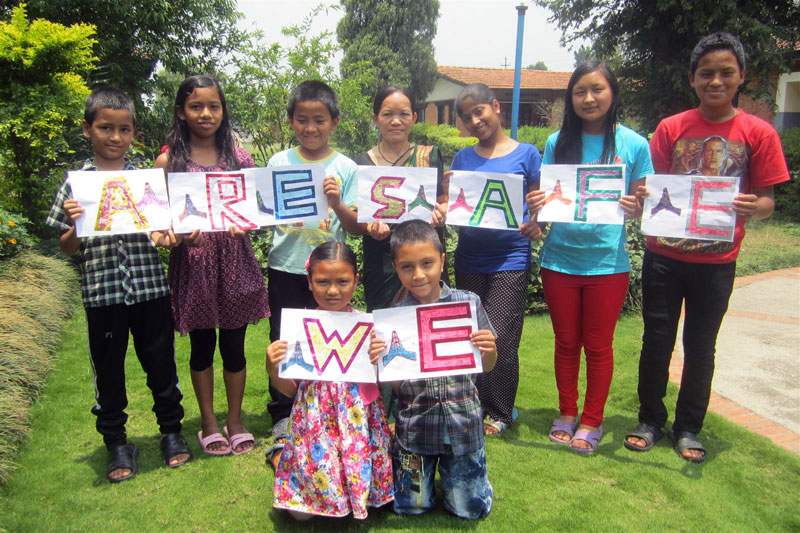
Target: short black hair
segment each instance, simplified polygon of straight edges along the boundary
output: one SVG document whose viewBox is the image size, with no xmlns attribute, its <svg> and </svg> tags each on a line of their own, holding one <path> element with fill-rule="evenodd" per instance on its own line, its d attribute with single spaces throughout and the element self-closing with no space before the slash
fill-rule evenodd
<svg viewBox="0 0 800 533">
<path fill-rule="evenodd" d="M 716 32 L 702 38 L 695 47 L 692 52 L 690 58 L 690 68 L 689 72 L 694 75 L 700 59 L 706 54 L 715 50 L 730 50 L 736 58 L 739 65 L 740 71 L 745 69 L 745 52 L 743 46 L 738 38 L 727 32 Z"/>
<path fill-rule="evenodd" d="M 123 110 L 127 110 L 131 115 L 134 127 L 136 123 L 136 115 L 133 102 L 125 92 L 119 89 L 108 86 L 105 86 L 94 89 L 87 99 L 85 107 L 84 120 L 91 126 L 100 110 L 104 109 Z"/>
<path fill-rule="evenodd" d="M 312 252 L 309 257 L 307 265 L 307 272 L 310 277 L 315 264 L 321 261 L 342 261 L 351 265 L 353 269 L 354 274 L 358 274 L 358 267 L 356 255 L 347 244 L 337 241 L 328 241 L 316 247 Z"/>
<path fill-rule="evenodd" d="M 434 245 L 439 253 L 443 253 L 444 250 L 438 234 L 433 226 L 428 222 L 418 219 L 403 222 L 396 226 L 391 235 L 390 242 L 390 252 L 393 263 L 397 254 L 402 246 L 412 243 L 430 243 Z"/>
<path fill-rule="evenodd" d="M 286 110 L 290 121 L 293 117 L 294 111 L 298 103 L 306 101 L 315 102 L 322 102 L 328 110 L 332 119 L 337 118 L 340 113 L 337 95 L 333 89 L 322 81 L 316 80 L 309 80 L 301 83 L 292 90 L 290 94 Z"/>
<path fill-rule="evenodd" d="M 390 85 L 382 88 L 378 91 L 373 101 L 373 114 L 378 115 L 385 99 L 392 94 L 399 92 L 408 98 L 411 105 L 412 110 L 415 108 L 413 95 L 408 88 L 400 85 Z"/>
<path fill-rule="evenodd" d="M 459 94 L 455 102 L 456 114 L 460 116 L 462 112 L 464 101 L 468 98 L 472 99 L 475 103 L 482 104 L 492 104 L 497 99 L 493 91 L 486 85 L 482 83 L 474 83 L 464 87 Z"/>
</svg>

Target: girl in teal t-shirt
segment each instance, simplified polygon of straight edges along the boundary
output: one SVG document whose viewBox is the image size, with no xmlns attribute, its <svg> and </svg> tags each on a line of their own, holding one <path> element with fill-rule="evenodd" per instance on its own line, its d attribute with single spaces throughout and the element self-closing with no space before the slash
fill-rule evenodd
<svg viewBox="0 0 800 533">
<path fill-rule="evenodd" d="M 602 436 L 603 413 L 613 373 L 613 332 L 627 292 L 630 267 L 624 225 L 552 223 L 540 255 L 541 277 L 555 335 L 555 371 L 559 397 L 560 416 L 554 420 L 549 436 L 552 441 L 569 445 L 580 453 L 594 452 Z M 592 61 L 579 65 L 571 76 L 567 89 L 562 129 L 548 139 L 542 164 L 626 164 L 627 193 L 619 199 L 620 206 L 628 217 L 640 217 L 642 210 L 635 192 L 653 170 L 647 140 L 616 122 L 619 102 L 617 81 L 606 64 Z M 582 346 L 586 357 L 587 386 L 582 415 L 578 424 L 578 379 Z M 534 191 L 527 196 L 529 209 L 538 210 L 544 202 L 544 191 Z"/>
</svg>

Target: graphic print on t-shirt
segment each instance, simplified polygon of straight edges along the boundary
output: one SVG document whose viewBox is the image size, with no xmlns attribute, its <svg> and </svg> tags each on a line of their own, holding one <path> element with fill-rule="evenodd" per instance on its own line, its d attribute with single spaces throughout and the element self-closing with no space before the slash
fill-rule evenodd
<svg viewBox="0 0 800 533">
<path fill-rule="evenodd" d="M 720 135 L 711 135 L 704 138 L 685 138 L 677 141 L 673 149 L 671 174 L 726 176 L 737 176 L 741 178 L 740 184 L 746 182 L 750 154 L 747 146 L 744 142 L 731 141 Z M 730 252 L 735 246 L 735 242 L 703 241 L 692 239 L 680 239 L 665 237 L 658 237 L 657 241 L 662 244 L 677 248 L 685 252 L 718 253 Z"/>
</svg>

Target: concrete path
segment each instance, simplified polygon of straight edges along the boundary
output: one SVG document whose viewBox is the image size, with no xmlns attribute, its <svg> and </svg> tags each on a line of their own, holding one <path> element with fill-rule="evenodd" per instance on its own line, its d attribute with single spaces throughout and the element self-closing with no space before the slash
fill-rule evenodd
<svg viewBox="0 0 800 533">
<path fill-rule="evenodd" d="M 770 439 L 775 443 L 800 455 L 800 267 L 736 278 L 732 297 L 718 337 L 716 353 L 716 366 L 709 409 Z M 683 361 L 681 342 L 677 342 L 670 370 L 670 379 L 679 384 Z"/>
</svg>

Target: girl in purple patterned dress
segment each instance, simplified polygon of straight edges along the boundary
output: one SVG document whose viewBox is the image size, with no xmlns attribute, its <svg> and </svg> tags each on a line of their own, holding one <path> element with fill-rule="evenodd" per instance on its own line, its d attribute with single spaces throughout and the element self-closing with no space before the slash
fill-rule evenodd
<svg viewBox="0 0 800 533">
<path fill-rule="evenodd" d="M 182 239 L 169 232 L 165 236 L 172 248 L 168 276 L 172 298 L 172 308 L 176 329 L 183 335 L 189 334 L 191 345 L 190 367 L 192 380 L 201 415 L 201 428 L 197 436 L 204 451 L 212 455 L 241 454 L 250 451 L 254 444 L 253 435 L 245 431 L 241 417 L 241 409 L 246 377 L 244 341 L 247 326 L 269 316 L 269 309 L 265 281 L 246 233 L 232 226 L 228 232 L 209 232 L 200 236 L 198 232 Z M 246 151 L 235 146 L 224 94 L 217 81 L 208 76 L 192 76 L 183 81 L 177 94 L 172 127 L 167 137 L 168 150 L 156 160 L 155 167 L 164 167 L 170 172 L 201 172 L 234 170 L 255 166 Z M 212 363 L 217 341 L 217 327 L 228 403 L 228 411 L 223 435 L 219 429 L 213 405 L 214 376 Z"/>
<path fill-rule="evenodd" d="M 273 507 L 288 510 L 296 519 L 306 519 L 314 515 L 342 517 L 352 513 L 356 519 L 366 519 L 368 506 L 381 506 L 393 500 L 391 458 L 389 454 L 391 438 L 382 401 L 376 384 L 295 380 L 278 377 L 278 369 L 287 352 L 287 341 L 277 340 L 267 347 L 267 370 L 273 383 L 280 392 L 295 399 L 290 418 L 291 422 L 288 441 L 283 449 L 275 477 Z M 317 247 L 312 253 L 307 264 L 309 287 L 320 309 L 329 311 L 357 312 L 348 305 L 358 282 L 356 257 L 346 244 L 339 242 L 327 242 Z"/>
</svg>

